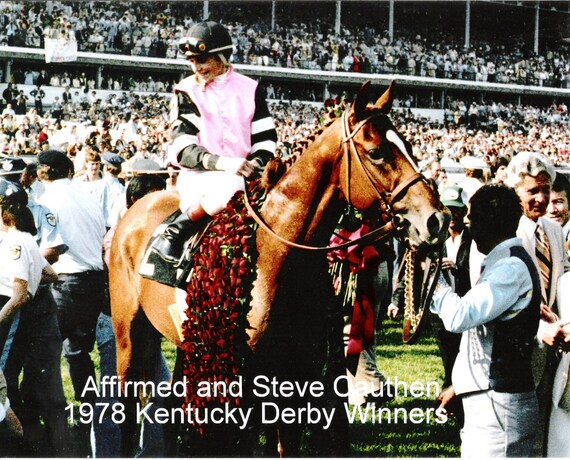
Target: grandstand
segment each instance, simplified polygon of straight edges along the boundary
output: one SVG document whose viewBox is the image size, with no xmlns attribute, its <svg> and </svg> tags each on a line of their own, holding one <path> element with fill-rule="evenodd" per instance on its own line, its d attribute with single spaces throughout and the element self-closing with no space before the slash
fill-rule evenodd
<svg viewBox="0 0 570 460">
<path fill-rule="evenodd" d="M 413 94 L 415 106 L 443 109 L 446 99 L 460 97 L 474 101 L 492 100 L 522 104 L 545 104 L 569 99 L 566 76 L 570 70 L 570 56 L 566 42 L 569 32 L 570 8 L 568 2 L 462 1 L 453 2 L 380 0 L 376 1 L 336 1 L 304 2 L 300 1 L 232 2 L 94 2 L 84 3 L 64 2 L 32 3 L 24 5 L 22 12 L 14 7 L 17 3 L 1 2 L 0 31 L 0 60 L 3 82 L 14 81 L 21 85 L 26 70 L 68 73 L 84 72 L 95 81 L 95 89 L 106 89 L 104 83 L 108 76 L 160 79 L 171 82 L 178 81 L 188 70 L 186 63 L 176 59 L 176 42 L 190 24 L 206 16 L 226 23 L 237 35 L 234 62 L 241 71 L 268 84 L 282 88 L 286 98 L 310 99 L 322 101 L 330 95 L 353 92 L 362 81 L 369 79 L 382 88 L 392 79 L 398 80 L 405 93 Z M 46 64 L 44 50 L 25 38 L 33 31 L 38 34 L 48 27 L 33 26 L 39 19 L 53 27 L 73 27 L 79 50 L 76 61 Z M 121 26 L 122 22 L 128 24 L 130 47 L 122 48 L 114 42 L 99 52 L 90 52 L 89 37 L 98 29 L 108 37 L 113 24 Z M 140 54 L 134 54 L 138 35 L 148 33 L 163 41 L 164 58 L 158 57 L 157 47 L 142 46 Z M 339 62 L 348 55 L 361 61 L 359 66 L 353 65 L 347 70 L 330 62 L 337 47 Z M 460 53 L 463 68 L 446 68 L 451 51 Z M 266 61 L 257 55 L 268 42 L 273 53 Z M 7 35 L 10 18 L 20 27 L 12 39 Z M 415 69 L 407 69 L 404 62 L 414 57 Z M 495 75 L 485 75 L 489 62 L 493 63 Z M 295 50 L 306 46 L 310 48 L 308 56 Z M 124 81 L 122 90 L 129 89 Z"/>
</svg>

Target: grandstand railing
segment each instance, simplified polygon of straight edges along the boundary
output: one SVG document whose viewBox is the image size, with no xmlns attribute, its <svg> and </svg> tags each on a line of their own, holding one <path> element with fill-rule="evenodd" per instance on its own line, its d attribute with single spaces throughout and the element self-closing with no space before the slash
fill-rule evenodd
<svg viewBox="0 0 570 460">
<path fill-rule="evenodd" d="M 443 93 L 449 90 L 466 91 L 482 93 L 497 93 L 517 95 L 546 96 L 554 98 L 570 99 L 570 89 L 564 88 L 485 82 L 432 77 L 420 77 L 412 75 L 345 72 L 239 64 L 235 64 L 236 69 L 250 77 L 267 81 L 306 83 L 326 86 L 331 85 L 350 87 L 358 87 L 364 80 L 371 80 L 373 84 L 384 86 L 396 79 L 402 88 L 438 90 Z M 65 66 L 82 66 L 94 68 L 98 77 L 105 68 L 133 70 L 138 74 L 147 70 L 155 73 L 158 71 L 176 74 L 180 77 L 188 73 L 188 63 L 181 59 L 171 59 L 124 55 L 116 55 L 86 52 L 78 52 L 77 60 L 72 62 L 48 64 L 65 70 Z M 32 63 L 45 62 L 45 54 L 43 49 L 0 46 L 0 61 L 4 66 L 4 82 L 10 81 L 11 67 L 14 62 L 28 62 Z"/>
</svg>

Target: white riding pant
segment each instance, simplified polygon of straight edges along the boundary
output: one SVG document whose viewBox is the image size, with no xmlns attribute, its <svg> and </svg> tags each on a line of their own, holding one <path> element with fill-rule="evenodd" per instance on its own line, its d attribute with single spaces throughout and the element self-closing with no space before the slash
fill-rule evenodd
<svg viewBox="0 0 570 460">
<path fill-rule="evenodd" d="M 180 196 L 180 210 L 183 212 L 190 208 L 195 208 L 199 203 L 206 213 L 212 216 L 224 209 L 227 204 L 236 192 L 245 190 L 244 178 L 235 174 L 222 171 L 204 171 L 182 170 L 179 175 L 176 186 Z"/>
<path fill-rule="evenodd" d="M 189 208 L 194 209 L 199 203 L 206 213 L 211 216 L 216 214 L 226 207 L 227 204 L 236 192 L 240 190 L 245 192 L 245 185 L 244 178 L 235 174 L 222 171 L 202 171 L 182 170 L 179 175 L 176 186 L 180 196 L 180 210 L 184 212 Z M 176 299 L 182 320 L 186 319 L 186 291 L 180 289 L 176 289 Z"/>
</svg>

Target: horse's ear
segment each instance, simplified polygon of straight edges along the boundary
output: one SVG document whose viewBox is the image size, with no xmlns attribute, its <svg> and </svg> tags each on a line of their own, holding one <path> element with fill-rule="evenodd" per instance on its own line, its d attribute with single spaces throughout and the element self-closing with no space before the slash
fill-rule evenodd
<svg viewBox="0 0 570 460">
<path fill-rule="evenodd" d="M 393 91 L 395 86 L 395 82 L 396 81 L 392 80 L 389 87 L 380 97 L 375 103 L 375 107 L 379 109 L 384 114 L 388 113 L 392 109 Z"/>
<path fill-rule="evenodd" d="M 361 87 L 358 93 L 354 102 L 354 110 L 356 117 L 357 121 L 364 119 L 366 117 L 365 112 L 366 114 L 366 107 L 368 103 L 367 90 L 371 82 L 369 80 L 364 83 Z"/>
</svg>

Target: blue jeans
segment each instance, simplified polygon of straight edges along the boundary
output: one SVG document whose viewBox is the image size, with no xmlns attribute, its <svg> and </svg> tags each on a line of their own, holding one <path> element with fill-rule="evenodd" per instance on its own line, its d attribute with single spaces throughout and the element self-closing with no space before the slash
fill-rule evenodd
<svg viewBox="0 0 570 460">
<path fill-rule="evenodd" d="M 15 335 L 18 328 L 20 316 L 20 311 L 17 311 L 12 318 L 11 321 L 4 325 L 0 330 L 0 368 L 4 371 L 8 357 L 11 350 Z"/>
<path fill-rule="evenodd" d="M 111 419 L 110 411 L 107 412 L 99 424 L 100 414 L 103 406 L 95 406 L 91 435 L 92 455 L 96 458 L 113 458 L 122 457 L 121 446 L 121 425 L 115 424 Z M 116 347 L 114 331 L 111 317 L 101 312 L 96 329 L 96 338 L 100 356 L 100 377 L 116 375 Z M 165 453 L 164 436 L 164 429 L 163 425 L 144 422 L 141 428 L 140 439 L 136 457 L 164 457 Z M 165 358 L 158 347 L 154 382 L 170 381 L 171 376 Z M 158 409 L 164 406 L 163 398 L 156 396 L 149 400 L 154 404 L 148 412 L 151 418 L 153 413 Z M 95 402 L 100 403 L 111 403 L 119 402 L 119 398 L 101 395 Z"/>
<path fill-rule="evenodd" d="M 72 274 L 59 274 L 59 280 L 52 284 L 51 289 L 58 311 L 59 326 L 63 342 L 63 354 L 67 361 L 75 395 L 75 400 L 83 402 L 94 403 L 93 391 L 82 397 L 81 395 L 89 378 L 95 379 L 95 368 L 89 353 L 93 350 L 95 339 L 95 330 L 99 314 L 108 303 L 108 299 L 106 287 L 106 271 L 89 271 Z"/>
</svg>

